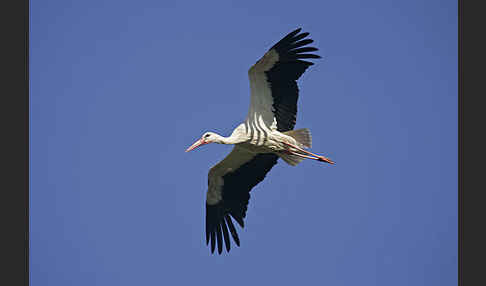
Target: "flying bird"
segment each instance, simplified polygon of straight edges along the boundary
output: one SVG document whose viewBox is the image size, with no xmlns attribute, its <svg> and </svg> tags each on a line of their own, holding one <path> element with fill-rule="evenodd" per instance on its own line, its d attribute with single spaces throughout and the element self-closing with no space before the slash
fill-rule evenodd
<svg viewBox="0 0 486 286">
<path fill-rule="evenodd" d="M 234 148 L 224 159 L 210 169 L 208 176 L 208 188 L 206 200 L 206 244 L 211 243 L 211 253 L 215 252 L 216 243 L 220 255 L 223 249 L 223 241 L 228 253 L 231 247 L 230 234 L 236 244 L 240 247 L 240 241 L 233 220 L 243 228 L 250 196 L 251 189 L 264 179 L 267 174 L 280 158 L 290 165 L 295 166 L 303 160 L 308 159 L 334 164 L 331 159 L 307 151 L 311 146 L 312 141 L 310 131 L 306 128 L 293 130 L 296 122 L 297 104 L 299 90 L 296 82 L 301 76 L 313 63 L 303 59 L 316 59 L 321 57 L 312 53 L 318 48 L 306 46 L 314 41 L 310 39 L 304 39 L 310 34 L 298 28 L 285 36 L 268 50 L 248 71 L 251 95 L 249 111 L 244 122 L 237 126 L 229 137 L 224 137 L 213 132 L 205 132 L 186 152 L 208 143 L 233 144 Z"/>
</svg>

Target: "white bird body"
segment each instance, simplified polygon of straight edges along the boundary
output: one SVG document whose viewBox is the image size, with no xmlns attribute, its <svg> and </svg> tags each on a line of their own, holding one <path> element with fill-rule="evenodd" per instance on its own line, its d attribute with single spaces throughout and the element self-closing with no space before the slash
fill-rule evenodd
<svg viewBox="0 0 486 286">
<path fill-rule="evenodd" d="M 301 59 L 321 57 L 305 53 L 318 50 L 313 47 L 303 47 L 313 41 L 309 39 L 304 39 L 309 33 L 299 33 L 301 29 L 297 29 L 286 36 L 276 44 L 258 61 L 248 71 L 251 97 L 248 115 L 244 122 L 237 126 L 229 137 L 224 137 L 212 132 L 205 132 L 202 137 L 186 150 L 186 152 L 208 143 L 233 144 L 234 148 L 223 160 L 211 168 L 208 174 L 208 189 L 206 203 L 206 243 L 211 242 L 211 251 L 214 252 L 217 240 L 218 251 L 221 255 L 224 240 L 228 253 L 230 249 L 230 241 L 228 229 L 238 247 L 240 243 L 232 218 L 243 228 L 251 189 L 261 182 L 280 157 L 290 165 L 295 166 L 305 158 L 335 164 L 329 159 L 304 150 L 311 147 L 312 141 L 309 129 L 300 129 L 294 130 L 297 109 L 298 89 L 296 81 L 312 63 Z"/>
</svg>

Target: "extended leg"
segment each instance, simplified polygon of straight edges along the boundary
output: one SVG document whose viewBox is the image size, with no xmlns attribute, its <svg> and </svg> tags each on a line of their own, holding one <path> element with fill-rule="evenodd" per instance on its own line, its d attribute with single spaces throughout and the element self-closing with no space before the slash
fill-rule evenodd
<svg viewBox="0 0 486 286">
<path fill-rule="evenodd" d="M 317 157 L 309 156 L 301 154 L 297 152 L 289 151 L 287 150 L 286 152 L 295 156 L 296 156 L 309 159 L 318 160 L 318 161 L 321 160 Z"/>
<path fill-rule="evenodd" d="M 332 164 L 336 164 L 333 161 L 323 156 L 321 156 L 305 150 L 294 145 L 284 142 L 282 143 L 297 150 L 300 152 L 311 155 L 312 156 L 306 156 L 306 155 L 295 152 L 288 150 L 290 152 L 294 155 L 299 156 L 304 158 L 313 159 L 319 161 L 328 163 Z"/>
</svg>

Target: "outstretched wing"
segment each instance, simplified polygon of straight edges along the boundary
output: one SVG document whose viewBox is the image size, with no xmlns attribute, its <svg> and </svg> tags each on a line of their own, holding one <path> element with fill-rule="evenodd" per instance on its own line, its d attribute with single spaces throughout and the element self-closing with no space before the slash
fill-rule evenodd
<svg viewBox="0 0 486 286">
<path fill-rule="evenodd" d="M 236 245 L 240 246 L 240 241 L 232 220 L 233 218 L 243 229 L 244 225 L 244 220 L 249 202 L 251 189 L 264 179 L 266 175 L 277 162 L 278 156 L 274 154 L 256 154 L 248 152 L 238 147 L 234 147 L 231 153 L 224 159 L 209 171 L 208 180 L 208 188 L 206 204 L 206 243 L 211 242 L 211 252 L 214 253 L 216 242 L 218 247 L 218 253 L 221 254 L 223 247 L 223 239 L 229 253 L 231 246 L 229 234 L 231 234 Z"/>
<path fill-rule="evenodd" d="M 251 100 L 249 112 L 246 120 L 247 124 L 255 129 L 264 129 L 277 130 L 281 132 L 291 130 L 295 127 L 297 108 L 297 103 L 299 90 L 296 82 L 310 65 L 314 63 L 302 59 L 320 58 L 320 56 L 308 52 L 318 51 L 316 47 L 304 47 L 314 41 L 311 39 L 305 39 L 310 33 L 300 33 L 301 29 L 299 28 L 286 36 L 269 49 L 261 59 L 249 69 L 249 75 L 251 94 Z"/>
</svg>

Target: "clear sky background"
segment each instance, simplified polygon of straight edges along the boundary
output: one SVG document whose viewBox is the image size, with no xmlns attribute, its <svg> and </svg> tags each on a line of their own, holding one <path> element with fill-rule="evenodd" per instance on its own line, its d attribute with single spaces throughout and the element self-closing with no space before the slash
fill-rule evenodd
<svg viewBox="0 0 486 286">
<path fill-rule="evenodd" d="M 457 1 L 148 1 L 53 1 L 31 1 L 30 40 L 30 240 L 31 286 L 97 285 L 426 285 L 457 286 Z M 293 168 L 280 161 L 252 192 L 244 230 L 239 229 L 241 246 L 221 255 L 211 255 L 204 238 L 205 206 L 208 169 L 229 154 L 232 146 L 208 145 L 187 154 L 183 151 L 206 131 L 212 130 L 227 136 L 245 118 L 249 104 L 248 70 L 276 41 L 299 26 L 310 33 L 322 58 L 299 79 L 300 95 L 296 128 L 310 127 L 313 137 L 313 150 L 337 161 L 334 166 L 308 160 Z"/>
</svg>

